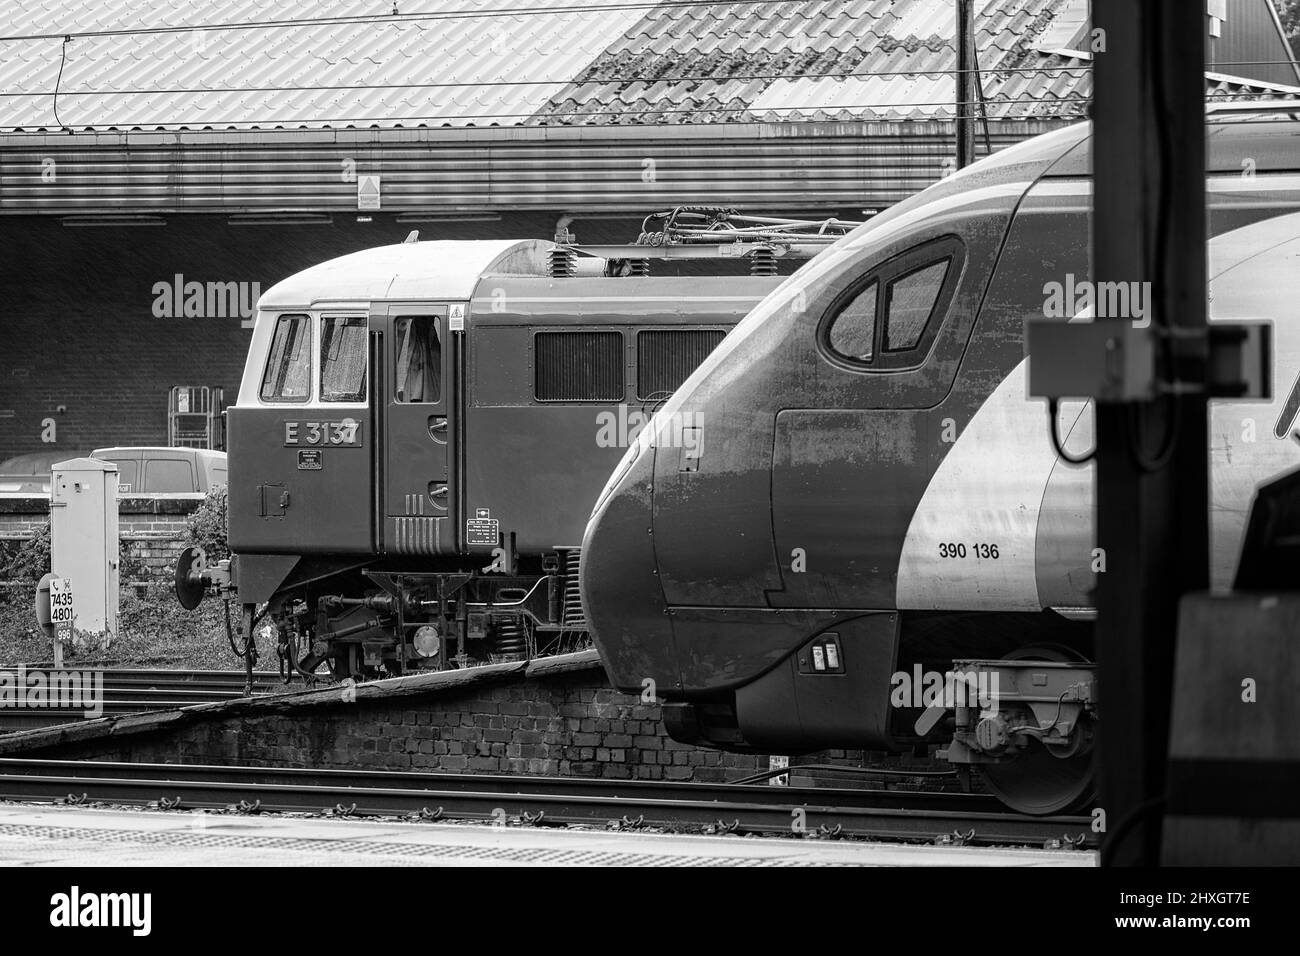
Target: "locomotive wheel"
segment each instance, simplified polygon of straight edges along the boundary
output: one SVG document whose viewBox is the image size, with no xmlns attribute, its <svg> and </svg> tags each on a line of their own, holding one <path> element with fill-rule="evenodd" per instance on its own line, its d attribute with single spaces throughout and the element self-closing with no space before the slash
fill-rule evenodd
<svg viewBox="0 0 1300 956">
<path fill-rule="evenodd" d="M 1095 768 L 1091 751 L 1065 758 L 1054 757 L 1042 743 L 1033 740 L 1013 761 L 983 765 L 981 769 L 988 790 L 1012 810 L 1031 815 L 1046 815 L 1068 811 L 1081 805 L 1093 796 L 1095 785 Z M 1038 660 L 1058 662 L 1078 662 L 1083 660 L 1070 649 L 1057 645 L 1036 645 L 1018 649 L 1005 656 L 1003 660 Z"/>
</svg>

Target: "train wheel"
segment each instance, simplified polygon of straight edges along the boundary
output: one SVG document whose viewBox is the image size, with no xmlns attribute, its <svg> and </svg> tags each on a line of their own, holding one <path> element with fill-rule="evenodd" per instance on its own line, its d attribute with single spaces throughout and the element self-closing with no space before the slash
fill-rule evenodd
<svg viewBox="0 0 1300 956">
<path fill-rule="evenodd" d="M 984 765 L 981 769 L 988 790 L 1012 810 L 1031 815 L 1045 815 L 1069 811 L 1082 805 L 1093 795 L 1095 788 L 1095 769 L 1092 750 L 1061 759 L 1052 755 L 1044 745 L 1034 741 L 1013 761 Z M 1039 660 L 1061 662 L 1078 662 L 1083 659 L 1070 649 L 1057 645 L 1036 645 L 1018 649 L 1005 656 L 1004 660 Z"/>
</svg>

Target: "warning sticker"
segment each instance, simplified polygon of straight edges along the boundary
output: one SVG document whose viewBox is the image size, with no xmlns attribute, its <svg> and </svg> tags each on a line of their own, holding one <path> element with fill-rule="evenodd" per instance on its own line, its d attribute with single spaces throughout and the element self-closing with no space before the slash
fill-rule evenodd
<svg viewBox="0 0 1300 956">
<path fill-rule="evenodd" d="M 496 547 L 500 542 L 499 520 L 483 517 L 476 518 L 468 518 L 466 522 L 466 544 L 470 546 L 481 546 Z"/>
</svg>

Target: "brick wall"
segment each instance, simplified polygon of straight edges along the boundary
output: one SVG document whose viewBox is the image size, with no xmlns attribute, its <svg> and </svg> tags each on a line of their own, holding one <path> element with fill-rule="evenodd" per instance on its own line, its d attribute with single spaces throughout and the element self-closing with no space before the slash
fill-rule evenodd
<svg viewBox="0 0 1300 956">
<path fill-rule="evenodd" d="M 165 577 L 173 573 L 176 557 L 186 545 L 188 516 L 202 503 L 200 498 L 164 498 L 124 497 L 119 500 L 119 536 L 129 558 L 138 563 L 146 575 Z M 8 551 L 31 537 L 49 522 L 49 500 L 45 498 L 1 498 L 0 503 L 0 550 Z"/>
<path fill-rule="evenodd" d="M 155 283 L 173 283 L 177 273 L 189 281 L 253 283 L 263 292 L 278 281 L 319 262 L 365 248 L 402 241 L 413 227 L 377 212 L 364 224 L 344 215 L 322 225 L 230 225 L 225 216 L 169 215 L 161 226 L 68 227 L 55 216 L 6 218 L 0 225 L 0 330 L 0 461 L 27 452 L 61 451 L 69 458 L 109 445 L 166 445 L 168 392 L 173 385 L 223 387 L 227 403 L 235 400 L 251 333 L 238 317 L 159 317 L 154 314 Z M 421 239 L 551 238 L 558 213 L 503 214 L 499 221 L 419 223 Z M 578 220 L 573 228 L 587 242 L 628 242 L 639 233 L 640 216 L 622 220 Z M 53 442 L 46 433 L 45 419 L 55 422 Z"/>
<path fill-rule="evenodd" d="M 594 651 L 560 658 L 392 680 L 355 688 L 356 700 L 347 702 L 338 688 L 264 700 L 191 708 L 184 720 L 146 716 L 89 722 L 66 732 L 48 729 L 0 737 L 0 753 L 151 762 L 178 762 L 349 769 L 502 773 L 713 782 L 735 780 L 768 768 L 767 756 L 728 754 L 674 742 L 663 731 L 659 707 L 610 689 Z M 932 760 L 835 750 L 791 761 L 795 764 L 821 763 L 935 770 Z M 904 778 L 893 785 L 921 787 L 921 778 Z"/>
</svg>

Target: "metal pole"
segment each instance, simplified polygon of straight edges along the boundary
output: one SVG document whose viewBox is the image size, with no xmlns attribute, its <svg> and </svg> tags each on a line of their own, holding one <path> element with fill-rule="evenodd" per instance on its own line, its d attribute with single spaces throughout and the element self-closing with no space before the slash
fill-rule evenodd
<svg viewBox="0 0 1300 956">
<path fill-rule="evenodd" d="M 974 59 L 974 43 L 970 5 L 970 0 L 956 0 L 956 34 L 955 41 L 957 57 L 956 98 L 956 164 L 958 169 L 963 168 L 974 162 L 974 130 L 975 88 L 973 67 Z"/>
<path fill-rule="evenodd" d="M 1207 404 L 1203 394 L 1179 394 L 1149 402 L 1097 405 L 1098 530 L 1107 570 L 1098 576 L 1099 751 L 1102 807 L 1113 840 L 1103 844 L 1103 862 L 1110 865 L 1151 865 L 1159 861 L 1161 816 L 1167 754 L 1177 607 L 1180 595 L 1209 585 Z M 1180 0 L 1095 0 L 1092 13 L 1105 45 L 1095 59 L 1093 162 L 1095 181 L 1094 282 L 1150 283 L 1149 313 L 1156 331 L 1206 329 L 1206 260 L 1204 68 L 1203 8 Z M 1159 338 L 1158 378 L 1203 384 L 1207 350 L 1204 335 Z"/>
</svg>

